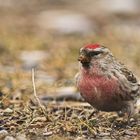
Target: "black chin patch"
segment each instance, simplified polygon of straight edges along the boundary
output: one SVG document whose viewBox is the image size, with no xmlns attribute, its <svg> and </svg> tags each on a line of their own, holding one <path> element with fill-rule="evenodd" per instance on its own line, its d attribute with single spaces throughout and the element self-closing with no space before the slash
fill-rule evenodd
<svg viewBox="0 0 140 140">
<path fill-rule="evenodd" d="M 83 62 L 82 65 L 83 67 L 88 68 L 89 68 L 90 64 L 89 62 Z"/>
</svg>

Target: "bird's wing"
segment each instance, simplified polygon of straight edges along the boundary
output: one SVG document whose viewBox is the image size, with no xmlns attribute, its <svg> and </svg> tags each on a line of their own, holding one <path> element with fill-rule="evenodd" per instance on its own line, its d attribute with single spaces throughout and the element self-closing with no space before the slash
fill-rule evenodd
<svg viewBox="0 0 140 140">
<path fill-rule="evenodd" d="M 120 93 L 119 93 L 121 97 L 122 100 L 126 100 L 126 101 L 130 100 L 134 100 L 138 98 L 140 95 L 140 87 L 138 82 L 136 78 L 132 72 L 125 67 L 126 66 L 120 63 L 119 62 L 115 69 L 116 70 L 115 75 L 117 77 L 120 87 L 121 91 L 124 91 Z"/>
<path fill-rule="evenodd" d="M 138 84 L 137 80 L 133 73 L 125 67 L 124 67 L 120 69 L 121 71 L 125 76 L 128 81 L 132 83 L 137 83 Z"/>
</svg>

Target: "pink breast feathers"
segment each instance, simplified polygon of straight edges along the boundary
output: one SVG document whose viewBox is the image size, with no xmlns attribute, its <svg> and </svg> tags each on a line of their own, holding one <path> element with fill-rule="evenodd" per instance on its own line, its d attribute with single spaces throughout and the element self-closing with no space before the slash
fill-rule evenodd
<svg viewBox="0 0 140 140">
<path fill-rule="evenodd" d="M 117 81 L 113 79 L 109 79 L 105 77 L 97 76 L 96 77 L 86 76 L 86 79 L 80 81 L 79 85 L 79 89 L 83 97 L 89 102 L 93 102 L 94 100 L 98 100 L 98 102 L 101 101 L 101 102 L 105 102 L 110 100 L 114 97 L 118 90 L 118 86 L 119 88 Z"/>
</svg>

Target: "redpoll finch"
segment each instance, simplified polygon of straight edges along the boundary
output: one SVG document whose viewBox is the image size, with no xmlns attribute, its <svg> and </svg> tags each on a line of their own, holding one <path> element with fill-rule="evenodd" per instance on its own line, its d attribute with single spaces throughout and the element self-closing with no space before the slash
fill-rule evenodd
<svg viewBox="0 0 140 140">
<path fill-rule="evenodd" d="M 77 86 L 83 98 L 90 104 L 97 109 L 103 111 L 111 112 L 112 111 L 120 112 L 123 114 L 127 114 L 129 117 L 134 114 L 135 103 L 139 97 L 140 95 L 140 86 L 138 83 L 136 78 L 131 71 L 127 69 L 124 65 L 117 61 L 115 57 L 114 57 L 109 49 L 105 47 L 98 44 L 90 44 L 80 49 L 80 55 L 78 59 L 80 62 L 80 72 L 77 74 L 76 79 Z"/>
</svg>

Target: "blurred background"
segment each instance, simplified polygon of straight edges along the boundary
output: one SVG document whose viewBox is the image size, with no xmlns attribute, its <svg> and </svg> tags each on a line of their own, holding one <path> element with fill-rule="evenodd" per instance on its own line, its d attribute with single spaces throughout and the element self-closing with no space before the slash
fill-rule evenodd
<svg viewBox="0 0 140 140">
<path fill-rule="evenodd" d="M 35 72 L 36 80 L 36 84 L 38 89 L 38 93 L 49 93 L 56 86 L 67 86 L 73 85 L 73 80 L 75 75 L 78 71 L 78 62 L 77 60 L 79 48 L 90 43 L 98 43 L 103 45 L 109 47 L 117 58 L 124 63 L 140 78 L 140 4 L 140 0 L 75 0 L 67 1 L 65 0 L 18 0 L 0 0 L 0 84 L 1 89 L 5 94 L 12 90 L 12 93 L 25 93 L 32 93 L 31 72 L 31 68 L 35 67 L 37 71 Z"/>
</svg>

